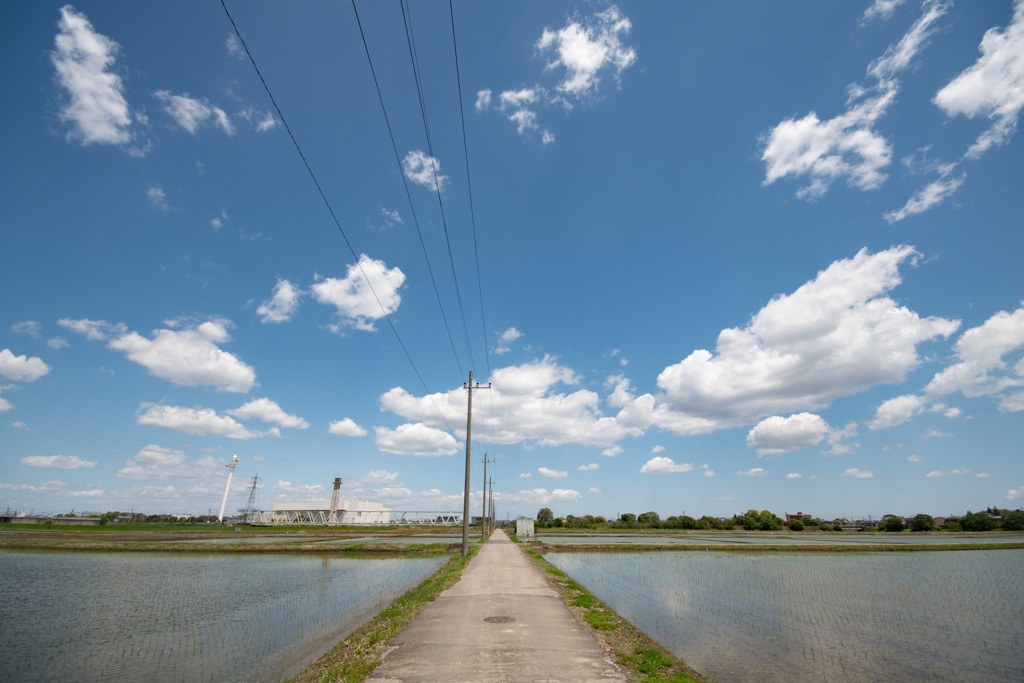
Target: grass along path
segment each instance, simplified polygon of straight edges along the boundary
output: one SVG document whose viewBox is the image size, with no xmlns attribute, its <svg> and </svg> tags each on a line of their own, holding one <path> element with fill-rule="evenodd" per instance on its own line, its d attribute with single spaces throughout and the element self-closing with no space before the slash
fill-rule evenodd
<svg viewBox="0 0 1024 683">
<path fill-rule="evenodd" d="M 296 677 L 288 680 L 292 683 L 321 683 L 332 682 L 357 683 L 366 679 L 380 663 L 390 641 L 422 612 L 426 604 L 436 599 L 440 593 L 458 581 L 469 560 L 479 552 L 481 545 L 475 544 L 470 547 L 467 558 L 457 555 L 419 585 L 407 592 L 370 621 L 357 629 L 330 651 Z"/>
<path fill-rule="evenodd" d="M 520 544 L 521 549 L 540 567 L 545 570 L 550 585 L 560 596 L 578 623 L 593 634 L 601 645 L 634 680 L 643 683 L 703 683 L 708 680 L 643 632 L 595 597 L 566 574 L 552 565 L 533 549 Z"/>
</svg>

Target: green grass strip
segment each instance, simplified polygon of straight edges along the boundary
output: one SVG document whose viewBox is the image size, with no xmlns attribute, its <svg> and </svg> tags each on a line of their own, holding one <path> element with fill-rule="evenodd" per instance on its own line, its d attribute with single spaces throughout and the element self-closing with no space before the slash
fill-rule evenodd
<svg viewBox="0 0 1024 683">
<path fill-rule="evenodd" d="M 702 683 L 707 680 L 628 621 L 619 616 L 614 610 L 591 594 L 582 586 L 552 565 L 533 549 L 522 545 L 523 552 L 548 574 L 549 583 L 557 592 L 581 625 L 591 631 L 604 648 L 614 656 L 619 664 L 633 680 L 643 683 Z"/>
</svg>

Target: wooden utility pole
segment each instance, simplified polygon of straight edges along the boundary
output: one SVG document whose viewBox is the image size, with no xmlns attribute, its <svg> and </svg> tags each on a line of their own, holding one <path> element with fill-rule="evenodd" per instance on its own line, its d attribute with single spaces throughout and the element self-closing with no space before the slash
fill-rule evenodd
<svg viewBox="0 0 1024 683">
<path fill-rule="evenodd" d="M 469 536 L 469 501 L 471 470 L 471 427 L 472 419 L 471 414 L 473 389 L 487 389 L 491 388 L 490 382 L 486 387 L 478 383 L 474 388 L 473 381 L 473 371 L 469 370 L 469 383 L 465 386 L 468 390 L 468 399 L 466 439 L 465 480 L 464 496 L 462 552 L 463 557 L 468 556 Z"/>
<path fill-rule="evenodd" d="M 487 512 L 488 508 L 487 485 L 487 464 L 495 461 L 488 461 L 486 452 L 483 460 L 484 466 L 484 482 L 482 499 L 483 499 L 481 538 L 482 541 L 486 539 L 487 531 L 486 520 L 489 519 Z"/>
</svg>

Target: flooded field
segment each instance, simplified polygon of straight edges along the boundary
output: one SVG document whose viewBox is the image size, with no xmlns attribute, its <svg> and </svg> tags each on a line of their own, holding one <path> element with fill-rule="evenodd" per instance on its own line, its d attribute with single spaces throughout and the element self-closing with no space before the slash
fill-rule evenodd
<svg viewBox="0 0 1024 683">
<path fill-rule="evenodd" d="M 357 559 L 302 556 L 100 553 L 52 553 L 0 551 L 0 623 L 4 623 L 5 641 L 0 650 L 0 681 L 110 681 L 158 683 L 165 681 L 278 681 L 299 671 L 365 619 L 371 617 L 409 587 L 423 580 L 449 558 L 445 557 Z"/>
<path fill-rule="evenodd" d="M 718 683 L 829 681 L 948 681 L 999 682 L 1024 680 L 1024 550 L 949 551 L 916 553 L 742 554 L 707 552 L 665 553 L 549 553 L 546 558 L 686 662 Z"/>
</svg>

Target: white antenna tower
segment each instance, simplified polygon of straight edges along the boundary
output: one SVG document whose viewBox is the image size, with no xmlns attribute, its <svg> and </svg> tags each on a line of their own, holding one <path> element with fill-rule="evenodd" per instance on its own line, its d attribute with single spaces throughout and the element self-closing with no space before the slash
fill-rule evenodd
<svg viewBox="0 0 1024 683">
<path fill-rule="evenodd" d="M 220 511 L 218 517 L 218 521 L 222 523 L 223 519 L 224 511 L 233 473 L 233 472 L 239 461 L 237 454 L 232 456 L 230 462 L 225 466 L 229 469 L 229 473 Z"/>
</svg>

